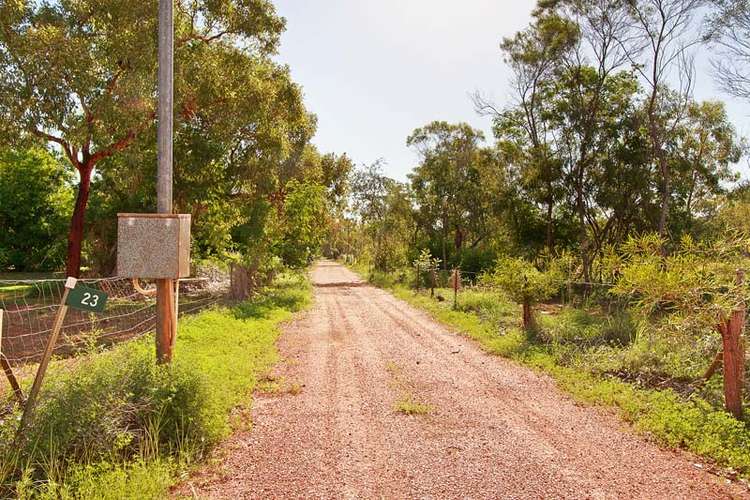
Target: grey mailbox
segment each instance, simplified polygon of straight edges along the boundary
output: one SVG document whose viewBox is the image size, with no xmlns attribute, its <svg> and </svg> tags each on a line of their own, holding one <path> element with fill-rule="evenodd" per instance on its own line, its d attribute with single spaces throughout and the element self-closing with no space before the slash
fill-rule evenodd
<svg viewBox="0 0 750 500">
<path fill-rule="evenodd" d="M 135 278 L 172 279 L 190 276 L 190 234 L 191 216 L 187 214 L 146 214 L 120 213 L 118 217 L 117 275 L 121 277 Z"/>
</svg>

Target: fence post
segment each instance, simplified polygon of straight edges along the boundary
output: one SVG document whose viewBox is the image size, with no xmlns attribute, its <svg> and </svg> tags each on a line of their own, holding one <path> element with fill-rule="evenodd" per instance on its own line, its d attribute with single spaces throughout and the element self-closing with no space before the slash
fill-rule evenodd
<svg viewBox="0 0 750 500">
<path fill-rule="evenodd" d="M 460 271 L 458 268 L 454 268 L 453 275 L 453 288 L 454 296 L 453 307 L 455 311 L 458 307 L 458 302 L 457 300 L 458 296 L 458 292 L 460 281 Z"/>
<path fill-rule="evenodd" d="M 523 276 L 524 282 L 523 288 L 524 294 L 522 306 L 523 322 L 523 327 L 525 331 L 530 331 L 533 327 L 534 321 L 532 308 L 530 299 L 528 298 L 526 293 L 528 286 L 528 277 L 525 275 Z"/>
<path fill-rule="evenodd" d="M 420 289 L 420 266 L 418 261 L 415 265 L 416 273 L 416 284 L 415 282 L 416 293 L 419 293 Z"/>
<path fill-rule="evenodd" d="M 0 308 L 0 364 L 10 384 L 16 398 L 19 404 L 23 405 L 23 395 L 19 384 L 13 372 L 10 364 L 2 352 L 2 345 L 3 323 L 4 310 Z"/>
<path fill-rule="evenodd" d="M 722 336 L 723 352 L 724 393 L 726 410 L 737 418 L 742 417 L 742 389 L 744 374 L 744 351 L 742 338 L 746 317 L 746 307 L 744 303 L 731 313 L 729 318 L 719 323 L 719 329 Z M 744 283 L 744 270 L 738 270 L 736 284 L 741 287 Z"/>
<path fill-rule="evenodd" d="M 29 396 L 26 402 L 16 437 L 17 442 L 21 436 L 33 412 L 34 408 L 41 386 L 43 380 L 67 312 L 68 308 L 66 304 L 69 293 L 75 287 L 77 282 L 76 278 L 68 277 L 65 283 L 65 287 L 54 323 L 52 331 L 48 340 L 46 348 L 37 370 Z"/>
<path fill-rule="evenodd" d="M 435 294 L 434 291 L 436 284 L 436 270 L 434 265 L 430 269 L 430 284 L 431 296 L 433 299 Z"/>
</svg>

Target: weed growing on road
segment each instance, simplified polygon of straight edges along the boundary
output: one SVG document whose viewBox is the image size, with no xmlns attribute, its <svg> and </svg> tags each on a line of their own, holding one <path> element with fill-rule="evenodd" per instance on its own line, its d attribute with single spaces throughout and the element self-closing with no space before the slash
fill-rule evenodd
<svg viewBox="0 0 750 500">
<path fill-rule="evenodd" d="M 411 395 L 404 395 L 400 400 L 396 402 L 395 407 L 397 412 L 407 415 L 425 415 L 430 413 L 434 410 L 431 405 L 418 402 L 413 399 Z"/>
<path fill-rule="evenodd" d="M 395 411 L 406 415 L 425 415 L 433 412 L 434 408 L 432 405 L 418 401 L 413 393 L 413 387 L 405 377 L 401 368 L 398 364 L 389 360 L 386 364 L 386 369 L 392 377 L 392 387 L 401 393 L 400 399 L 394 404 Z"/>
</svg>

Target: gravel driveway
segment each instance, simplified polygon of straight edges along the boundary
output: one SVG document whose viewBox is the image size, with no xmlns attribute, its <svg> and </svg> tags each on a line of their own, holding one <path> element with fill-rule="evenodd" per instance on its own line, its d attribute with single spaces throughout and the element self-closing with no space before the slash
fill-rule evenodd
<svg viewBox="0 0 750 500">
<path fill-rule="evenodd" d="M 453 333 L 386 292 L 367 285 L 345 267 L 325 260 L 314 267 L 315 306 L 288 326 L 278 345 L 284 359 L 275 373 L 289 390 L 255 397 L 251 431 L 237 432 L 218 453 L 218 464 L 194 476 L 180 491 L 203 498 L 732 498 L 747 495 L 746 490 L 696 467 L 689 454 L 661 450 L 628 431 L 622 423 L 604 410 L 579 406 L 559 391 L 551 380 L 506 360 L 483 353 L 476 344 Z M 404 414 L 395 408 L 400 403 L 419 414 Z"/>
</svg>

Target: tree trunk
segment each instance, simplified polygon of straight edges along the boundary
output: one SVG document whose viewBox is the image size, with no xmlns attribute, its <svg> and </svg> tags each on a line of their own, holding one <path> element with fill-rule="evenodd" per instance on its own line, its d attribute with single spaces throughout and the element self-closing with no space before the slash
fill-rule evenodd
<svg viewBox="0 0 750 500">
<path fill-rule="evenodd" d="M 75 206 L 72 217 L 68 238 L 67 260 L 66 267 L 66 276 L 80 278 L 82 242 L 84 233 L 85 215 L 90 192 L 91 174 L 93 169 L 92 165 L 84 164 L 78 167 L 80 178 Z"/>
<path fill-rule="evenodd" d="M 546 233 L 546 245 L 548 250 L 552 250 L 554 245 L 553 216 L 553 203 L 550 199 L 547 204 L 547 210 Z"/>
<path fill-rule="evenodd" d="M 230 267 L 230 299 L 237 301 L 242 301 L 247 299 L 250 294 L 250 274 L 247 267 L 242 265 L 233 263 Z"/>
<path fill-rule="evenodd" d="M 589 284 L 591 280 L 590 271 L 591 265 L 591 261 L 589 253 L 589 243 L 588 234 L 585 217 L 585 208 L 582 189 L 582 172 L 579 176 L 579 185 L 577 188 L 577 195 L 576 206 L 578 214 L 580 235 L 579 236 L 581 261 L 582 261 L 582 271 L 584 283 L 584 289 L 588 291 Z"/>
<path fill-rule="evenodd" d="M 444 230 L 442 240 L 442 264 L 444 268 L 447 264 L 447 230 Z"/>
<path fill-rule="evenodd" d="M 666 234 L 667 225 L 670 207 L 670 194 L 671 186 L 670 171 L 667 158 L 661 150 L 659 154 L 660 171 L 662 179 L 662 190 L 660 216 L 658 226 L 658 235 L 663 238 Z"/>
</svg>

